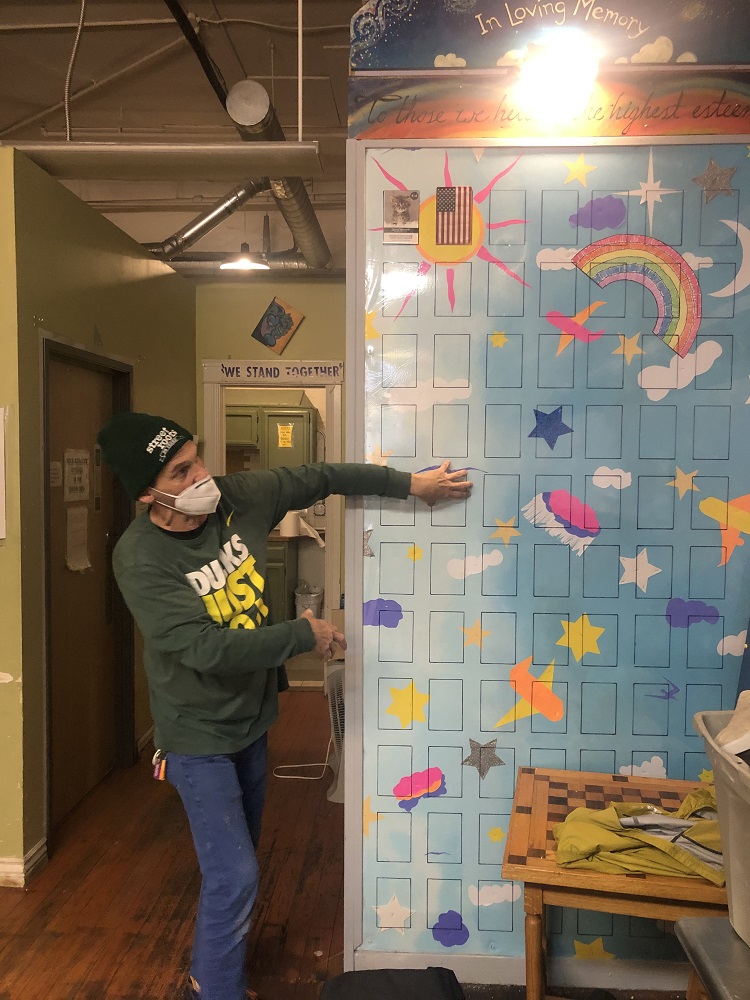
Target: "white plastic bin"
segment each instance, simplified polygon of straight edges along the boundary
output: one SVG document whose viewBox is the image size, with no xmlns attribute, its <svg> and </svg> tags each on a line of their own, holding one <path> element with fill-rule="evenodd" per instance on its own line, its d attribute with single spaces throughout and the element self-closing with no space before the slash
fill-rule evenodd
<svg viewBox="0 0 750 1000">
<path fill-rule="evenodd" d="M 732 711 L 697 712 L 693 718 L 694 729 L 704 740 L 707 754 L 713 768 L 728 894 L 729 918 L 733 929 L 750 946 L 750 836 L 750 767 L 735 755 L 727 752 L 716 743 L 716 737 L 733 715 Z"/>
</svg>

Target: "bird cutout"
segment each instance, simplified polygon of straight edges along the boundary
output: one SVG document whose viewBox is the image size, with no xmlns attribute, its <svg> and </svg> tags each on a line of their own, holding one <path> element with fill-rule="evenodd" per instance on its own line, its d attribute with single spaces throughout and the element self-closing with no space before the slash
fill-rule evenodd
<svg viewBox="0 0 750 1000">
<path fill-rule="evenodd" d="M 604 328 L 593 332 L 583 325 L 590 317 L 593 312 L 606 303 L 602 301 L 596 301 L 578 312 L 574 317 L 568 317 L 556 310 L 552 310 L 546 313 L 546 320 L 561 332 L 556 353 L 558 357 L 573 340 L 578 340 L 584 343 L 595 341 L 602 337 L 604 333 Z"/>
<path fill-rule="evenodd" d="M 538 679 L 529 673 L 533 657 L 529 656 L 510 669 L 509 680 L 518 698 L 516 705 L 497 722 L 494 728 L 500 728 L 510 723 L 537 713 L 554 722 L 562 719 L 564 712 L 563 702 L 552 690 L 555 663 L 553 659 Z"/>
<path fill-rule="evenodd" d="M 740 535 L 750 533 L 750 493 L 726 502 L 716 497 L 707 497 L 699 502 L 699 509 L 708 517 L 716 522 L 721 534 L 722 548 L 722 556 L 718 566 L 725 565 L 731 557 L 736 547 L 744 545 L 744 540 Z"/>
<path fill-rule="evenodd" d="M 674 700 L 681 690 L 682 689 L 665 677 L 666 685 L 658 694 L 647 695 L 650 697 L 665 700 Z"/>
<path fill-rule="evenodd" d="M 698 469 L 690 473 L 685 473 L 677 466 L 675 478 L 667 483 L 666 486 L 671 486 L 678 490 L 680 500 L 682 500 L 687 492 L 692 491 L 701 492 L 694 482 L 694 478 L 698 473 Z"/>
<path fill-rule="evenodd" d="M 373 529 L 371 528 L 365 530 L 363 534 L 363 557 L 369 558 L 374 557 L 374 553 L 369 544 Z"/>
<path fill-rule="evenodd" d="M 469 738 L 470 746 L 470 754 L 462 761 L 462 765 L 467 766 L 475 767 L 479 774 L 480 779 L 483 780 L 489 772 L 492 767 L 501 766 L 505 766 L 505 762 L 497 756 L 496 750 L 497 740 L 496 738 L 485 744 L 481 744 L 473 739 Z"/>
</svg>

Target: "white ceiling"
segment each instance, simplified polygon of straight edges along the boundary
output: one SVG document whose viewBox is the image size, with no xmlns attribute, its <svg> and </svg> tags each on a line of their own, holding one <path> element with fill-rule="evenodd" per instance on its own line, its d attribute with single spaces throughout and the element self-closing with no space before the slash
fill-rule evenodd
<svg viewBox="0 0 750 1000">
<path fill-rule="evenodd" d="M 247 177 L 279 174 L 278 150 L 267 161 L 241 139 L 163 0 L 88 0 L 70 84 L 69 120 L 66 124 L 65 85 L 81 12 L 81 0 L 57 3 L 5 0 L 0 6 L 0 141 L 49 151 L 71 140 L 77 147 L 63 150 L 68 186 L 141 242 L 160 242 Z M 302 141 L 318 143 L 318 157 L 289 149 L 286 175 L 304 177 L 337 266 L 343 266 L 345 156 L 349 23 L 361 0 L 302 0 L 303 54 Z M 267 88 L 288 141 L 297 143 L 299 126 L 297 0 L 182 0 L 181 6 L 199 27 L 200 37 L 227 88 L 249 76 Z M 271 213 L 272 249 L 285 249 L 292 241 L 269 196 L 260 195 L 196 245 L 196 250 L 236 250 L 240 241 L 256 239 L 265 210 Z M 133 172 L 139 151 L 132 147 L 118 168 L 117 157 L 94 170 L 84 148 L 88 142 L 160 147 L 142 152 L 149 169 Z M 198 152 L 188 167 L 187 160 L 169 156 L 169 147 L 188 145 Z M 237 147 L 212 158 L 201 154 L 201 147 L 215 145 Z M 46 168 L 55 173 L 54 156 L 47 156 Z M 238 174 L 230 180 L 236 159 Z"/>
</svg>

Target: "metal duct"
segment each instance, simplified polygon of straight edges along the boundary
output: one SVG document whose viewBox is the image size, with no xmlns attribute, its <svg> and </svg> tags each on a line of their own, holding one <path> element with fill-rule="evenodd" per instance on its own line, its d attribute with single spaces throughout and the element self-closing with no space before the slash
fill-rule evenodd
<svg viewBox="0 0 750 1000">
<path fill-rule="evenodd" d="M 179 253 L 189 248 L 233 213 L 247 201 L 258 193 L 269 189 L 270 185 L 268 178 L 250 179 L 236 187 L 216 204 L 203 212 L 180 230 L 161 243 L 151 243 L 142 245 L 160 259 L 169 260 Z"/>
<path fill-rule="evenodd" d="M 331 268 L 333 263 L 331 254 L 302 180 L 298 177 L 285 177 L 270 180 L 271 193 L 294 238 L 295 243 L 311 268 Z M 267 92 L 263 86 L 255 81 L 247 79 L 236 83 L 229 91 L 226 102 L 226 110 L 236 125 L 240 136 L 246 141 L 283 141 L 285 137 Z"/>
</svg>

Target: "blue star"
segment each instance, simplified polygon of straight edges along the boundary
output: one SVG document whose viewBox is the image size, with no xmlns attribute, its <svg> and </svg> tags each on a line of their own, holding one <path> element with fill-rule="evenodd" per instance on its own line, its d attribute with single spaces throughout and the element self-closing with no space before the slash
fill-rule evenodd
<svg viewBox="0 0 750 1000">
<path fill-rule="evenodd" d="M 528 436 L 532 438 L 543 438 L 553 451 L 559 437 L 565 434 L 572 433 L 573 429 L 562 422 L 562 404 L 550 413 L 545 413 L 535 408 L 534 412 L 537 424 Z"/>
</svg>

